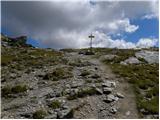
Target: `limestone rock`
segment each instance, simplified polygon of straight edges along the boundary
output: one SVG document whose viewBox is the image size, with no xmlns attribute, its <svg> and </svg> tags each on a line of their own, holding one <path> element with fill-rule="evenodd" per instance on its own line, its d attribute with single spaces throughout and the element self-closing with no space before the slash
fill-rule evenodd
<svg viewBox="0 0 160 120">
<path fill-rule="evenodd" d="M 116 96 L 119 98 L 124 98 L 124 94 L 123 96 L 121 93 L 116 93 Z"/>
<path fill-rule="evenodd" d="M 130 64 L 140 64 L 142 62 L 140 61 L 135 57 L 131 57 L 127 59 L 126 60 L 121 62 L 120 64 L 125 64 L 123 65 Z"/>
<path fill-rule="evenodd" d="M 116 83 L 115 82 L 107 81 L 104 83 L 102 83 L 102 86 L 105 87 L 116 87 Z"/>
<path fill-rule="evenodd" d="M 98 94 L 103 94 L 103 91 L 101 89 L 97 88 L 94 89 L 96 90 Z"/>
<path fill-rule="evenodd" d="M 111 54 L 107 54 L 109 55 L 105 55 L 100 58 L 102 60 L 112 60 L 116 57 L 118 56 Z"/>
<path fill-rule="evenodd" d="M 105 102 L 109 103 L 115 101 L 119 100 L 118 99 L 118 98 L 111 94 L 109 96 L 108 94 L 104 100 Z"/>
<path fill-rule="evenodd" d="M 118 110 L 114 107 L 113 106 L 110 110 L 111 113 L 115 114 L 117 111 Z"/>
<path fill-rule="evenodd" d="M 108 87 L 104 87 L 103 89 L 103 93 L 108 94 L 110 94 L 111 93 L 113 89 Z"/>
<path fill-rule="evenodd" d="M 149 64 L 155 63 L 159 63 L 159 52 L 157 51 L 152 51 L 142 50 L 139 52 L 135 53 L 135 56 L 138 58 L 142 58 L 146 60 Z"/>
</svg>

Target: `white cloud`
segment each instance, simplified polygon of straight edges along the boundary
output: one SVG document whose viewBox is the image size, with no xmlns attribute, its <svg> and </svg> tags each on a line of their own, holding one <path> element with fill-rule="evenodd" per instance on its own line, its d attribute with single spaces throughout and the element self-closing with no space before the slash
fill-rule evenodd
<svg viewBox="0 0 160 120">
<path fill-rule="evenodd" d="M 158 39 L 152 38 L 142 38 L 137 42 L 136 46 L 140 48 L 146 48 L 156 46 L 158 42 Z"/>
<path fill-rule="evenodd" d="M 148 14 L 144 16 L 143 15 L 142 19 L 151 19 L 156 18 L 158 17 L 154 14 Z"/>
<path fill-rule="evenodd" d="M 93 41 L 93 46 L 96 47 L 101 47 L 116 48 L 126 49 L 135 48 L 147 48 L 152 47 L 157 45 L 158 41 L 158 39 L 152 38 L 144 38 L 138 39 L 140 40 L 136 43 L 130 42 L 123 39 L 113 39 L 109 36 L 103 33 L 97 31 L 95 32 L 94 33 L 95 37 L 96 36 L 94 40 Z"/>
<path fill-rule="evenodd" d="M 142 19 L 151 19 L 155 18 L 159 19 L 159 1 L 157 0 L 155 0 L 151 2 L 150 8 L 150 12 L 143 16 Z"/>
<path fill-rule="evenodd" d="M 109 28 L 113 31 L 115 32 L 115 31 L 119 32 L 122 31 L 130 33 L 135 32 L 139 27 L 140 26 L 132 25 L 131 26 L 129 19 L 127 18 L 122 19 L 116 20 L 108 24 Z"/>
</svg>

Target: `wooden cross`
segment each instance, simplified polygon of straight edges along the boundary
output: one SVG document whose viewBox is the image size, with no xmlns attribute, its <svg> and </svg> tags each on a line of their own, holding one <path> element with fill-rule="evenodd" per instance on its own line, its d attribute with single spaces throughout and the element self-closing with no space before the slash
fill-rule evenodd
<svg viewBox="0 0 160 120">
<path fill-rule="evenodd" d="M 92 32 L 91 35 L 87 36 L 91 39 L 90 44 L 90 50 L 92 53 L 92 38 L 96 37 L 92 35 Z"/>
</svg>

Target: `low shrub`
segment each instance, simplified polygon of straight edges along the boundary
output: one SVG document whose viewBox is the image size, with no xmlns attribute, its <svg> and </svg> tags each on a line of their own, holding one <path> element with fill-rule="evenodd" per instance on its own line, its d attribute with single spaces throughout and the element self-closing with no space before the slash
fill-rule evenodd
<svg viewBox="0 0 160 120">
<path fill-rule="evenodd" d="M 57 101 L 59 100 L 55 100 L 51 102 L 49 106 L 50 107 L 54 109 L 62 107 L 61 106 L 61 102 Z"/>
<path fill-rule="evenodd" d="M 4 87 L 1 89 L 1 93 L 2 97 L 8 97 L 9 94 L 14 94 L 21 93 L 27 91 L 27 85 L 20 85 L 22 84 L 18 85 L 12 87 L 8 85 Z"/>
<path fill-rule="evenodd" d="M 33 119 L 43 119 L 47 114 L 48 113 L 44 110 L 38 110 L 34 112 L 33 115 Z"/>
</svg>

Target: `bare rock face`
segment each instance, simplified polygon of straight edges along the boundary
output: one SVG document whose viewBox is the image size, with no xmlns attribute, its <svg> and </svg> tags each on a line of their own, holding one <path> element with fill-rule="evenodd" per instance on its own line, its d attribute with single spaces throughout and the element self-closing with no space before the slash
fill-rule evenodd
<svg viewBox="0 0 160 120">
<path fill-rule="evenodd" d="M 113 60 L 116 56 L 117 58 L 117 55 L 109 54 L 110 55 L 105 55 L 100 58 L 102 60 Z"/>
<path fill-rule="evenodd" d="M 120 64 L 125 64 L 123 65 L 130 64 L 140 64 L 142 62 L 140 61 L 135 57 L 131 57 L 127 59 L 126 60 L 121 62 Z"/>
<path fill-rule="evenodd" d="M 142 58 L 146 60 L 144 61 L 146 61 L 150 64 L 155 63 L 159 63 L 159 52 L 157 51 L 151 51 L 143 50 L 141 51 L 136 53 L 135 56 L 138 58 Z"/>
</svg>

